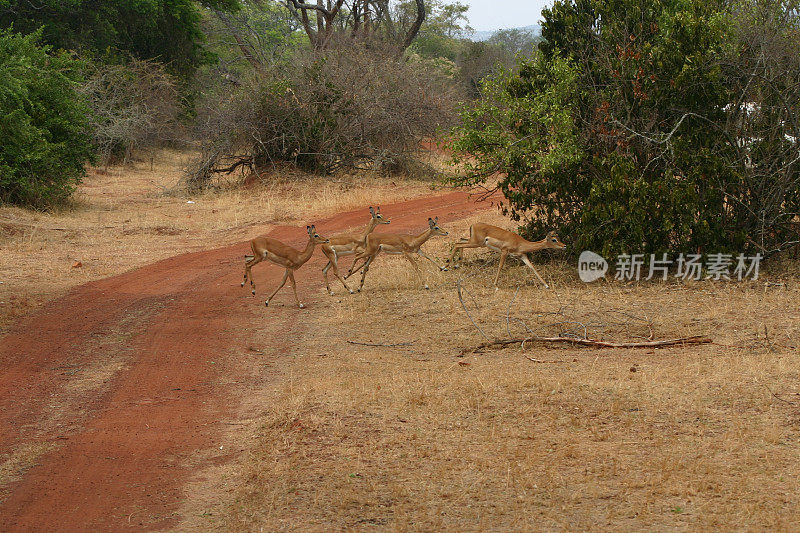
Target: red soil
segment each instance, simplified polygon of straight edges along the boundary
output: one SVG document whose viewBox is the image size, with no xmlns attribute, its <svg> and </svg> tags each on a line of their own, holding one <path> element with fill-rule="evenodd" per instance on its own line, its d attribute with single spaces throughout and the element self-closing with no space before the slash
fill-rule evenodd
<svg viewBox="0 0 800 533">
<path fill-rule="evenodd" d="M 296 310 L 288 283 L 268 309 L 263 306 L 264 297 L 279 281 L 284 271 L 273 265 L 254 268 L 259 296 L 253 299 L 248 288 L 240 288 L 244 254 L 249 252 L 249 242 L 225 248 L 177 256 L 122 275 L 82 285 L 19 323 L 0 343 L 0 474 L 4 462 L 13 457 L 15 478 L 0 488 L 0 531 L 107 530 L 174 527 L 185 484 L 205 463 L 203 451 L 215 448 L 224 429 L 220 421 L 232 418 L 248 391 L 248 369 L 241 356 L 248 351 L 247 328 L 256 321 L 270 320 L 277 344 L 291 350 L 286 331 L 303 334 L 303 318 L 314 315 L 314 298 L 321 297 L 323 256 L 318 252 L 297 275 L 301 299 L 309 304 L 309 310 Z M 381 207 L 384 214 L 392 219 L 392 231 L 424 229 L 426 217 L 438 215 L 442 224 L 490 206 L 477 204 L 461 191 Z M 314 222 L 322 236 L 366 224 L 366 208 Z M 278 227 L 268 235 L 298 247 L 304 245 L 305 227 Z"/>
</svg>

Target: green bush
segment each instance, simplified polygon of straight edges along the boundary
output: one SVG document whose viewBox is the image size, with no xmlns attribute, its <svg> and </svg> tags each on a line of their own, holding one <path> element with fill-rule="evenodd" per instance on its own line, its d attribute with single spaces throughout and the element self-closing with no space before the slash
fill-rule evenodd
<svg viewBox="0 0 800 533">
<path fill-rule="evenodd" d="M 80 64 L 69 58 L 66 53 L 53 53 L 49 47 L 38 46 L 39 34 L 24 36 L 0 29 L 0 136 L 2 143 L 0 150 L 0 202 L 39 207 L 44 207 L 67 199 L 85 174 L 85 163 L 93 158 L 91 139 L 88 129 L 88 109 L 83 99 L 76 91 L 76 85 L 80 80 Z"/>
</svg>

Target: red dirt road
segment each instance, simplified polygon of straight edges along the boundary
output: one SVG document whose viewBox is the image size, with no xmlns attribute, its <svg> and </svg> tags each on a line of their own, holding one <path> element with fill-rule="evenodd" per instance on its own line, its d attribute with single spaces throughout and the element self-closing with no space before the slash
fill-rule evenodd
<svg viewBox="0 0 800 533">
<path fill-rule="evenodd" d="M 0 343 L 0 531 L 159 529 L 176 525 L 185 482 L 210 459 L 203 452 L 217 448 L 225 420 L 234 419 L 252 379 L 242 355 L 248 351 L 247 327 L 257 321 L 269 320 L 278 346 L 288 347 L 292 336 L 303 333 L 304 317 L 311 317 L 323 283 L 320 271 L 324 258 L 318 251 L 298 275 L 298 291 L 311 308 L 297 310 L 288 283 L 267 310 L 262 301 L 279 281 L 284 271 L 274 265 L 254 267 L 258 296 L 253 300 L 247 288 L 240 288 L 244 254 L 250 250 L 247 242 L 225 248 L 177 256 L 122 275 L 82 285 L 22 321 Z M 443 224 L 489 206 L 472 202 L 466 193 L 456 192 L 381 207 L 384 214 L 392 219 L 391 231 L 424 230 L 426 217 L 438 215 Z M 366 208 L 314 222 L 324 235 L 367 224 Z M 304 245 L 304 227 L 277 227 L 268 235 L 296 246 Z"/>
</svg>

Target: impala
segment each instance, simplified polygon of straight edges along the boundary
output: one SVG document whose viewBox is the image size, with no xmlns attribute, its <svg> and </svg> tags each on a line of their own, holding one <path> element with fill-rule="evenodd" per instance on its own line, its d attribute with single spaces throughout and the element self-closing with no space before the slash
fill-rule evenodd
<svg viewBox="0 0 800 533">
<path fill-rule="evenodd" d="M 357 254 L 352 267 L 348 273 L 347 277 L 363 269 L 359 290 L 363 288 L 365 277 L 373 260 L 382 252 L 392 255 L 403 255 L 412 265 L 421 277 L 421 272 L 412 254 L 417 254 L 429 260 L 441 270 L 448 270 L 439 265 L 419 248 L 432 236 L 437 235 L 445 236 L 449 233 L 438 226 L 438 216 L 434 219 L 428 218 L 429 229 L 418 235 L 382 234 L 373 233 L 367 236 L 365 249 Z M 358 269 L 354 270 L 355 265 L 360 259 L 365 261 Z M 424 285 L 425 290 L 429 287 L 426 279 Z"/>
<path fill-rule="evenodd" d="M 371 219 L 369 224 L 364 232 L 360 234 L 349 233 L 330 237 L 329 242 L 321 247 L 322 251 L 328 259 L 328 262 L 323 269 L 323 273 L 328 293 L 334 295 L 329 285 L 328 270 L 332 267 L 334 275 L 342 282 L 345 289 L 351 294 L 353 294 L 353 290 L 349 288 L 345 282 L 341 277 L 338 270 L 338 258 L 347 255 L 351 255 L 363 250 L 366 246 L 366 241 L 367 237 L 375 228 L 378 224 L 389 224 L 390 220 L 383 218 L 380 212 L 380 207 L 376 209 L 369 207 Z"/>
<path fill-rule="evenodd" d="M 546 288 L 550 288 L 536 270 L 527 256 L 528 253 L 544 249 L 563 249 L 567 246 L 560 241 L 557 234 L 553 231 L 549 232 L 545 239 L 538 241 L 528 241 L 514 233 L 495 226 L 483 223 L 476 223 L 471 226 L 469 239 L 462 238 L 460 242 L 454 245 L 452 254 L 448 262 L 455 267 L 454 262 L 457 256 L 463 255 L 463 249 L 485 247 L 500 252 L 500 260 L 494 284 L 496 290 L 500 272 L 508 255 L 521 259 L 525 265 L 529 267 Z"/>
<path fill-rule="evenodd" d="M 253 295 L 255 295 L 255 289 L 251 269 L 255 265 L 266 259 L 286 269 L 281 283 L 267 299 L 264 305 L 268 306 L 270 301 L 285 284 L 288 277 L 292 286 L 296 302 L 300 308 L 305 308 L 304 304 L 300 302 L 297 293 L 294 272 L 309 260 L 313 253 L 315 245 L 328 243 L 330 241 L 316 233 L 315 225 L 307 226 L 309 240 L 305 249 L 299 251 L 276 240 L 268 237 L 259 237 L 251 241 L 252 256 L 248 255 L 244 256 L 246 260 L 244 279 L 241 284 L 242 288 L 249 277 Z"/>
</svg>

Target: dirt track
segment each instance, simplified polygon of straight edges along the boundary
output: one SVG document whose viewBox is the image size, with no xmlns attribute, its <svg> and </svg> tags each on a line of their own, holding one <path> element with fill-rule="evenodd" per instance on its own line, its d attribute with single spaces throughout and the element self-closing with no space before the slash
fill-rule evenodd
<svg viewBox="0 0 800 533">
<path fill-rule="evenodd" d="M 255 321 L 269 320 L 278 346 L 290 346 L 292 334 L 301 334 L 307 317 L 313 317 L 315 298 L 321 297 L 323 256 L 317 251 L 309 264 L 298 272 L 298 290 L 310 309 L 297 310 L 287 284 L 269 309 L 263 307 L 264 296 L 279 281 L 283 271 L 273 265 L 254 268 L 258 293 L 255 301 L 240 285 L 246 242 L 225 248 L 177 256 L 125 274 L 83 285 L 24 320 L 0 341 L 0 474 L 0 498 L 0 531 L 92 530 L 162 528 L 176 525 L 185 482 L 208 462 L 226 458 L 225 453 L 203 453 L 216 448 L 226 420 L 232 419 L 253 378 L 240 354 L 248 352 L 247 327 Z M 465 193 L 457 192 L 382 207 L 383 213 L 392 219 L 391 231 L 424 229 L 426 217 L 438 215 L 443 224 L 489 206 L 472 202 Z M 365 208 L 314 222 L 323 236 L 366 224 Z M 276 227 L 268 235 L 299 247 L 304 243 L 303 227 Z"/>
</svg>

